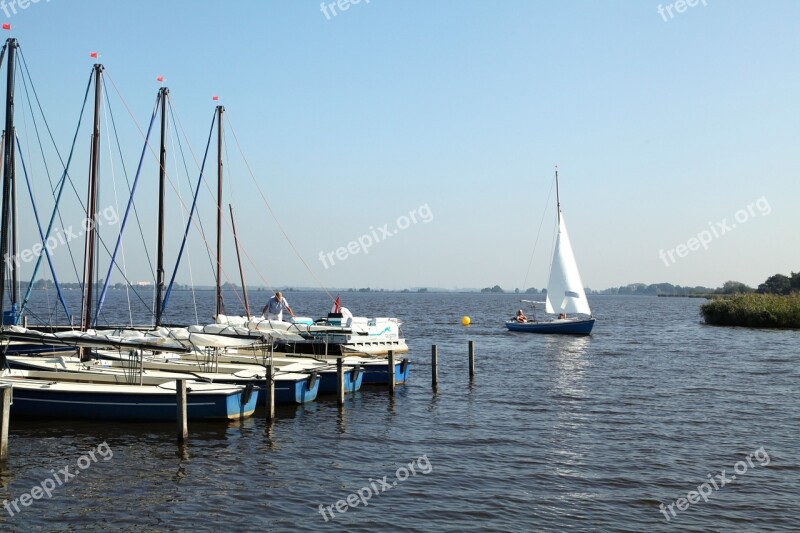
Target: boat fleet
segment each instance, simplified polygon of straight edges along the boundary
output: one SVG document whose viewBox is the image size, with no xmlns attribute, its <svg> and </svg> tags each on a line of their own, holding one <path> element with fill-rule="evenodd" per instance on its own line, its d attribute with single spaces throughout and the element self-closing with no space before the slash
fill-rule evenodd
<svg viewBox="0 0 800 533">
<path fill-rule="evenodd" d="M 236 326 L 216 323 L 204 326 L 161 328 L 148 331 L 130 330 L 98 330 L 46 333 L 17 326 L 4 328 L 5 368 L 0 374 L 0 384 L 14 385 L 12 416 L 154 421 L 174 420 L 176 413 L 176 380 L 187 380 L 187 415 L 189 420 L 235 420 L 251 416 L 259 404 L 266 403 L 267 367 L 275 369 L 273 379 L 276 405 L 297 405 L 316 400 L 320 396 L 337 394 L 337 377 L 335 358 L 342 357 L 344 370 L 344 389 L 346 393 L 356 392 L 364 385 L 388 384 L 391 371 L 396 383 L 405 383 L 410 373 L 409 358 L 398 358 L 391 370 L 385 353 L 353 354 L 354 346 L 343 347 L 328 339 L 324 341 L 333 353 L 346 355 L 287 354 L 276 351 L 276 339 L 316 344 L 327 327 L 253 319 Z M 332 327 L 331 335 L 348 336 L 353 333 L 345 326 Z M 21 354 L 12 355 L 17 347 L 24 347 Z M 39 346 L 39 353 L 33 353 L 32 346 Z"/>
<path fill-rule="evenodd" d="M 98 279 L 98 169 L 100 165 L 100 122 L 104 112 L 103 65 L 94 64 L 85 100 L 90 102 L 90 88 L 94 86 L 94 111 L 87 197 L 85 201 L 86 216 L 80 321 L 74 325 L 60 288 L 49 248 L 63 190 L 69 178 L 70 156 L 53 190 L 55 203 L 46 231 L 30 193 L 41 243 L 33 277 L 45 258 L 53 276 L 60 302 L 70 323 L 27 327 L 28 299 L 19 300 L 17 226 L 18 168 L 23 167 L 25 183 L 31 185 L 17 145 L 14 122 L 15 59 L 20 50 L 16 39 L 8 38 L 0 53 L 0 65 L 8 68 L 3 146 L 2 225 L 0 279 L 0 386 L 13 386 L 12 418 L 46 418 L 157 422 L 176 420 L 181 384 L 186 384 L 186 413 L 188 420 L 239 420 L 252 416 L 259 404 L 266 403 L 266 389 L 273 390 L 276 405 L 300 405 L 340 391 L 337 360 L 342 361 L 344 392 L 354 393 L 364 386 L 406 382 L 410 370 L 408 357 L 387 357 L 409 351 L 400 331 L 400 319 L 357 317 L 338 307 L 321 319 L 269 320 L 250 314 L 231 205 L 231 216 L 245 302 L 246 316 L 225 315 L 221 289 L 222 166 L 223 157 L 222 124 L 224 107 L 216 106 L 212 129 L 216 125 L 218 140 L 217 248 L 216 267 L 216 310 L 213 324 L 164 325 L 164 317 L 175 278 L 166 283 L 164 259 L 165 130 L 169 89 L 160 87 L 142 152 L 143 160 L 156 117 L 161 116 L 161 141 L 159 163 L 158 238 L 154 310 L 151 324 L 103 328 L 99 319 L 117 257 L 139 179 L 142 159 L 129 190 L 130 194 L 113 251 L 107 247 L 110 257 L 105 283 Z M 192 221 L 203 174 L 202 167 L 176 266 L 176 273 Z"/>
</svg>

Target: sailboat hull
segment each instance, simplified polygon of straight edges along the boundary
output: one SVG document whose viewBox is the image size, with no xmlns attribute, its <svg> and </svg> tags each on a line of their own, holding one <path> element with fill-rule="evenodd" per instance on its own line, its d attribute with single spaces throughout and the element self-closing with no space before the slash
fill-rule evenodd
<svg viewBox="0 0 800 533">
<path fill-rule="evenodd" d="M 567 320 L 556 320 L 549 322 L 526 322 L 506 321 L 506 327 L 511 331 L 532 333 L 553 334 L 584 335 L 590 335 L 596 319 L 592 318 L 587 319 Z"/>
<path fill-rule="evenodd" d="M 11 409 L 11 417 L 36 418 L 58 418 L 127 421 L 176 421 L 176 396 L 173 383 L 171 387 L 167 384 L 159 386 L 109 385 L 33 380 L 25 378 L 1 378 L 0 383 L 13 384 L 13 403 Z M 190 383 L 187 398 L 187 415 L 189 420 L 232 420 L 248 418 L 255 410 L 258 394 L 256 390 L 247 391 L 242 388 L 215 389 L 213 384 Z"/>
</svg>

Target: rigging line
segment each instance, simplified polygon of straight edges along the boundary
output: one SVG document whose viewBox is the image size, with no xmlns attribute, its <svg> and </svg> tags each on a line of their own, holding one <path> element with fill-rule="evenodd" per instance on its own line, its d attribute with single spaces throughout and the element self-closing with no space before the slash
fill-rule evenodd
<svg viewBox="0 0 800 533">
<path fill-rule="evenodd" d="M 61 154 L 43 110 L 34 84 L 31 82 L 31 88 L 42 118 L 55 151 L 64 171 L 62 179 L 67 178 L 76 197 L 81 206 L 82 210 L 86 211 L 81 195 L 76 188 L 71 176 L 68 171 L 72 155 L 72 150 L 66 164 L 65 164 Z M 24 56 L 19 49 L 23 65 L 30 79 L 30 74 Z M 92 82 L 93 70 L 90 76 L 84 101 L 85 106 L 89 88 Z M 59 211 L 59 219 L 63 227 L 63 222 Z M 83 107 L 81 113 L 81 119 L 83 114 Z M 71 247 L 68 247 L 71 255 Z M 81 122 L 79 117 L 79 127 Z M 76 138 L 78 133 L 76 129 Z M 74 140 L 73 142 L 73 151 L 74 149 Z M 79 280 L 81 276 L 77 276 Z"/>
<path fill-rule="evenodd" d="M 114 88 L 134 123 L 139 131 L 141 136 L 145 138 L 138 121 L 131 111 L 124 98 L 117 87 L 110 73 L 106 69 L 104 79 L 110 80 Z M 151 154 L 160 167 L 160 158 L 148 141 L 145 146 L 149 149 Z M 167 169 L 163 169 L 168 182 L 174 191 L 177 189 Z M 185 211 L 189 211 L 180 196 L 178 199 L 182 207 Z M 206 241 L 204 231 L 201 234 L 208 250 L 210 251 L 210 247 Z"/>
<path fill-rule="evenodd" d="M 166 291 L 162 308 L 166 309 L 180 264 L 186 244 L 191 226 L 197 206 L 197 199 L 198 201 L 200 187 L 203 180 L 205 165 L 209 152 L 217 117 L 216 111 L 212 117 L 212 121 L 203 158 L 202 166 L 200 167 L 198 179 L 189 213 L 189 220 L 186 224 L 181 243 L 169 284 Z M 200 224 L 200 234 L 203 241 L 208 247 L 204 232 L 202 228 L 202 224 Z M 214 266 L 209 249 L 208 252 L 212 270 L 214 270 Z M 190 183 L 190 191 L 191 189 L 191 181 Z"/>
<path fill-rule="evenodd" d="M 50 184 L 51 194 L 54 194 L 55 190 L 49 166 L 45 154 L 44 149 L 35 115 L 34 114 L 34 108 L 32 104 L 31 105 L 30 92 L 28 89 L 28 82 L 26 81 L 25 72 L 21 77 L 24 89 L 25 89 L 25 95 L 35 132 L 38 143 L 39 150 L 41 154 L 46 173 Z M 33 161 L 33 160 L 29 151 L 29 161 Z M 31 86 L 33 86 L 33 81 L 29 79 Z M 26 129 L 26 140 L 27 138 L 27 127 Z"/>
<path fill-rule="evenodd" d="M 31 155 L 29 137 L 29 129 L 27 121 L 27 115 L 24 109 L 20 114 L 22 117 L 24 128 L 24 135 L 26 139 L 25 147 L 28 155 L 28 159 L 33 165 L 33 159 Z M 15 128 L 15 134 L 17 142 L 17 148 L 20 153 L 22 152 L 18 131 L 18 128 Z M 28 95 L 27 86 L 25 83 L 24 75 L 19 76 L 22 80 L 25 94 L 30 105 L 30 101 Z M 35 119 L 31 113 L 35 130 L 36 126 Z M 34 172 L 33 167 L 31 167 L 32 174 Z M 50 179 L 49 173 L 47 178 Z M 27 110 L 31 110 L 29 106 Z M 38 137 L 38 131 L 37 133 L 37 139 Z"/>
<path fill-rule="evenodd" d="M 547 213 L 547 207 L 549 204 L 552 193 L 553 187 L 553 181 L 551 184 L 542 214 L 535 241 L 533 249 L 531 253 L 528 265 L 522 286 L 523 293 L 526 289 L 527 281 L 530 271 L 534 257 L 540 234 L 545 217 Z"/>
<path fill-rule="evenodd" d="M 43 319 L 41 314 L 34 311 L 30 311 L 26 314 L 31 318 L 38 324 L 45 325 L 52 324 L 52 310 L 49 314 L 47 320 Z M 47 306 L 44 308 L 49 311 L 50 309 L 49 290 L 45 289 L 47 296 Z M 56 301 L 54 308 L 58 305 Z"/>
<path fill-rule="evenodd" d="M 206 180 L 202 179 L 204 176 L 204 166 L 208 153 L 216 119 L 216 112 L 215 112 L 208 138 L 204 161 L 199 178 L 197 187 L 193 201 L 194 207 L 198 196 L 198 191 L 201 184 L 205 184 L 207 189 L 214 199 L 216 205 L 216 196 L 211 191 Z M 202 229 L 202 224 L 194 217 L 190 216 L 190 222 L 200 229 L 200 236 L 212 263 L 212 271 L 214 263 L 212 258 L 213 254 L 212 249 L 206 238 L 205 232 Z M 225 279 L 228 283 L 233 283 L 224 267 L 221 267 L 220 277 Z M 178 262 L 171 278 L 170 287 L 173 283 L 177 272 L 177 268 L 182 254 L 179 252 Z M 178 199 L 185 211 L 187 209 L 183 200 L 179 195 Z M 236 296 L 240 303 L 243 303 L 239 294 L 235 291 Z M 169 182 L 174 191 L 175 186 L 170 178 Z M 184 236 L 185 240 L 190 228 L 187 227 Z M 187 210 L 191 216 L 192 210 Z M 162 307 L 166 308 L 166 304 Z"/>
<path fill-rule="evenodd" d="M 19 156 L 22 166 L 25 179 L 31 201 L 33 211 L 40 237 L 42 238 L 42 245 L 58 292 L 59 299 L 63 306 L 66 316 L 70 314 L 65 300 L 60 288 L 58 280 L 47 243 L 50 239 L 44 239 L 44 235 L 35 202 L 24 158 L 20 150 Z M 17 147 L 19 151 L 19 140 L 17 136 Z"/>
<path fill-rule="evenodd" d="M 105 75 L 103 79 L 107 79 L 111 81 L 112 85 L 129 114 L 143 138 L 144 134 L 136 118 L 133 114 L 120 92 L 108 70 L 104 70 Z M 160 163 L 158 155 L 148 142 L 145 143 L 145 149 L 149 148 L 150 152 L 158 163 L 160 169 Z M 164 170 L 168 182 L 174 191 L 176 190 L 175 185 L 166 169 Z M 209 252 L 211 248 L 206 239 L 204 234 L 201 234 L 204 243 Z M 181 206 L 186 212 L 188 210 L 182 198 L 178 197 Z M 225 277 L 229 283 L 231 279 L 226 275 Z M 105 245 L 101 238 L 100 240 L 101 244 Z M 219 205 L 217 210 L 221 212 Z M 225 273 L 224 268 L 221 273 Z"/>
<path fill-rule="evenodd" d="M 188 142 L 188 138 L 180 120 L 180 115 L 176 116 L 173 112 L 174 104 L 173 96 L 169 95 L 170 111 L 173 116 L 173 122 L 178 125 L 184 138 L 187 142 L 188 149 L 194 161 L 198 171 L 201 173 L 201 180 L 203 170 L 208 153 L 209 145 L 207 145 L 206 150 L 204 154 L 202 167 L 198 163 L 197 158 L 192 148 L 191 143 Z M 207 249 L 207 255 L 212 273 L 215 269 L 214 262 L 210 249 Z M 198 222 L 201 234 L 205 239 L 205 230 L 203 226 L 202 218 L 198 218 Z M 216 110 L 212 122 L 212 127 L 210 135 L 213 133 L 213 125 L 216 119 Z M 191 188 L 191 181 L 187 168 L 187 182 Z M 214 196 L 211 192 L 208 184 L 203 180 L 210 193 Z M 180 143 L 180 137 L 178 137 L 179 143 L 181 147 L 182 158 L 183 156 L 182 146 Z M 197 209 L 199 216 L 199 206 Z"/>
<path fill-rule="evenodd" d="M 150 268 L 153 279 L 155 279 L 155 272 L 153 268 L 152 262 L 147 245 L 137 207 L 134 201 L 132 207 L 135 219 L 137 223 L 148 265 Z M 131 185 L 122 154 L 121 145 L 113 112 L 109 106 L 109 113 L 113 130 L 116 138 L 122 166 L 124 172 L 129 194 L 131 193 Z"/>
<path fill-rule="evenodd" d="M 119 206 L 115 169 L 113 161 L 113 146 L 111 140 L 111 128 L 106 127 L 105 130 L 107 138 L 107 142 L 109 155 L 109 164 L 112 180 L 112 186 L 114 194 L 114 202 L 117 216 L 120 211 Z M 110 105 L 108 95 L 104 94 L 103 104 L 104 117 L 107 125 L 109 122 L 109 111 Z M 126 285 L 126 292 L 129 315 L 129 324 L 133 326 L 132 312 L 129 292 Z M 122 265 L 123 269 L 127 274 L 127 268 L 124 244 L 122 244 L 120 250 L 122 257 Z M 119 149 L 121 161 L 123 162 L 119 140 L 117 136 L 117 145 Z M 104 93 L 105 93 L 105 87 L 103 87 Z"/>
<path fill-rule="evenodd" d="M 172 132 L 174 134 L 169 137 L 172 144 L 172 153 L 180 153 L 185 173 L 189 187 L 189 191 L 191 194 L 191 182 L 188 167 L 180 138 L 180 133 L 177 127 L 173 127 Z M 199 316 L 193 273 L 191 251 L 187 250 L 190 284 L 192 295 L 192 300 L 196 318 L 195 323 L 199 324 Z M 174 113 L 170 100 L 167 101 L 170 106 L 170 116 L 172 119 L 172 124 L 175 125 L 175 120 Z M 175 168 L 175 175 L 179 176 L 178 158 L 174 156 Z M 183 212 L 181 213 L 183 225 L 186 225 L 186 216 Z M 174 149 L 177 140 L 178 152 Z"/>
<path fill-rule="evenodd" d="M 97 309 L 95 321 L 100 312 L 105 301 L 109 280 L 111 276 L 113 267 L 118 266 L 116 263 L 116 253 L 120 246 L 123 234 L 132 206 L 135 192 L 141 175 L 141 171 L 149 143 L 149 138 L 157 114 L 158 108 L 161 98 L 161 92 L 157 96 L 152 112 L 147 133 L 138 164 L 136 173 L 122 221 L 120 225 L 120 230 L 114 248 L 114 253 L 110 255 L 111 259 L 106 276 L 106 280 L 101 292 Z M 136 290 L 134 288 L 134 293 L 141 299 Z M 127 275 L 123 275 L 128 283 Z"/>
<path fill-rule="evenodd" d="M 110 123 L 114 132 L 115 138 L 117 142 L 117 147 L 126 184 L 128 195 L 132 194 L 131 184 L 122 151 L 118 132 L 113 112 L 106 98 L 108 114 L 110 118 Z M 142 228 L 135 203 L 134 202 L 133 207 L 134 214 L 140 234 L 145 253 L 152 273 L 152 266 L 150 259 L 149 252 L 146 245 Z M 133 325 L 132 310 L 130 292 L 130 288 L 128 284 L 124 284 L 126 295 L 126 299 L 128 304 L 130 325 Z M 123 264 L 125 264 L 124 246 L 122 250 L 123 256 Z M 119 212 L 119 206 L 117 203 L 117 215 Z M 115 186 L 115 201 L 116 199 L 116 184 Z"/>
<path fill-rule="evenodd" d="M 332 295 L 323 284 L 301 255 L 279 221 L 256 179 L 247 159 L 238 140 L 238 138 L 229 118 L 228 123 L 240 153 L 253 182 L 255 185 L 270 214 L 286 240 L 293 250 L 295 254 L 318 284 L 334 303 L 335 300 Z"/>
<path fill-rule="evenodd" d="M 241 251 L 243 252 L 250 263 L 254 268 L 257 274 L 264 284 L 270 291 L 275 292 L 275 290 L 262 274 L 260 270 L 252 258 L 247 251 L 246 247 L 241 247 Z"/>
<path fill-rule="evenodd" d="M 225 157 L 225 164 L 224 169 L 229 169 L 233 168 L 230 165 L 230 159 L 228 149 L 227 137 L 223 133 L 223 149 Z M 231 199 L 230 203 L 235 205 L 236 203 L 234 194 L 233 181 L 232 179 L 225 180 L 229 190 L 229 195 Z M 228 176 L 232 176 L 230 170 L 227 172 Z"/>
<path fill-rule="evenodd" d="M 212 271 L 215 270 L 213 255 L 210 247 L 205 239 L 205 232 L 202 226 L 202 220 L 193 222 L 196 224 L 199 223 L 201 230 L 201 235 L 205 242 L 208 255 L 211 265 Z M 212 190 L 207 180 L 202 179 L 202 183 L 210 196 L 219 213 L 220 206 L 216 200 L 216 192 Z M 259 276 L 262 280 L 265 280 L 264 276 L 259 272 L 257 272 Z M 207 145 L 206 153 L 204 157 L 204 165 L 208 152 L 208 147 Z M 258 270 L 256 263 L 251 261 L 255 269 Z M 213 120 L 212 123 L 212 129 L 209 135 L 213 134 Z M 241 296 L 239 296 L 237 291 L 237 299 L 241 300 Z M 226 277 L 227 281 L 231 282 L 230 278 Z M 215 110 L 214 118 L 216 119 L 216 112 Z M 225 145 L 224 137 L 223 139 L 223 145 Z M 227 220 L 227 216 L 222 218 Z M 267 282 L 268 287 L 271 287 Z M 223 268 L 223 273 L 225 272 Z M 209 141 L 210 143 L 210 136 Z"/>
<path fill-rule="evenodd" d="M 86 88 L 84 99 L 79 116 L 78 124 L 76 128 L 68 158 L 58 187 L 59 191 L 55 195 L 55 203 L 45 236 L 49 238 L 52 231 L 56 216 L 58 216 L 62 228 L 65 227 L 61 215 L 59 208 L 60 202 L 68 175 L 68 170 L 72 160 L 86 105 L 93 78 L 93 72 L 89 78 Z M 29 286 L 21 306 L 20 313 L 24 310 L 30 296 L 32 287 L 41 263 L 41 254 L 37 259 L 33 272 Z M 67 241 L 67 247 L 71 260 L 76 278 L 80 280 L 75 259 L 71 247 Z"/>
</svg>

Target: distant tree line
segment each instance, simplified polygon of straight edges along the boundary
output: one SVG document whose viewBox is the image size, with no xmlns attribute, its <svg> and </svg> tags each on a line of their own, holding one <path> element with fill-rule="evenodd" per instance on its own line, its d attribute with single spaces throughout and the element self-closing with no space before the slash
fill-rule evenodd
<svg viewBox="0 0 800 533">
<path fill-rule="evenodd" d="M 758 286 L 757 291 L 758 293 L 767 294 L 772 294 L 787 295 L 796 292 L 800 292 L 800 272 L 792 272 L 789 276 L 778 274 L 771 276 L 763 283 Z"/>
</svg>

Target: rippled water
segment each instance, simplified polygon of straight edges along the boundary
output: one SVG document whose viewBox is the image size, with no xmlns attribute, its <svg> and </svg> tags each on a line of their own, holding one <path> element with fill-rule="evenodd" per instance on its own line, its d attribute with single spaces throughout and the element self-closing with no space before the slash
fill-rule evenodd
<svg viewBox="0 0 800 533">
<path fill-rule="evenodd" d="M 75 465 L 81 455 L 107 441 L 114 457 L 95 462 L 72 481 L 13 516 L 0 508 L 0 531 L 75 530 L 269 530 L 308 531 L 322 529 L 432 531 L 496 530 L 709 531 L 737 530 L 800 531 L 800 332 L 713 328 L 701 324 L 698 309 L 703 300 L 597 296 L 591 300 L 598 322 L 590 339 L 506 333 L 501 321 L 520 305 L 515 295 L 344 293 L 343 303 L 360 315 L 402 317 L 413 360 L 411 380 L 391 398 L 384 389 L 368 389 L 348 398 L 343 412 L 328 398 L 297 408 L 278 409 L 279 420 L 268 426 L 260 410 L 256 417 L 239 424 L 190 424 L 190 443 L 183 448 L 175 444 L 174 425 L 12 421 L 10 458 L 0 472 L 0 500 L 18 498 L 63 466 Z M 736 466 L 746 471 L 681 512 L 674 502 L 724 470 L 729 480 Z M 329 304 L 320 293 L 287 294 L 293 308 L 301 314 L 320 316 Z M 391 488 L 342 513 L 334 505 L 352 493 L 372 491 L 385 475 Z M 438 390 L 431 390 L 430 344 L 438 344 L 440 365 Z M 182 318 L 194 322 L 194 308 L 189 293 L 176 293 Z M 476 378 L 470 384 L 467 365 L 467 340 L 476 343 Z M 126 321 L 127 307 L 118 293 L 110 311 L 113 320 Z M 210 316 L 213 296 L 205 292 L 199 315 Z M 333 506 L 336 517 L 326 522 L 318 506 Z M 669 522 L 658 508 L 662 503 L 676 510 Z M 401 470 L 397 481 L 398 467 L 414 462 L 416 474 Z M 464 329 L 458 320 L 466 313 L 474 324 Z M 763 452 L 751 458 L 752 466 L 738 462 L 763 447 Z"/>
</svg>

